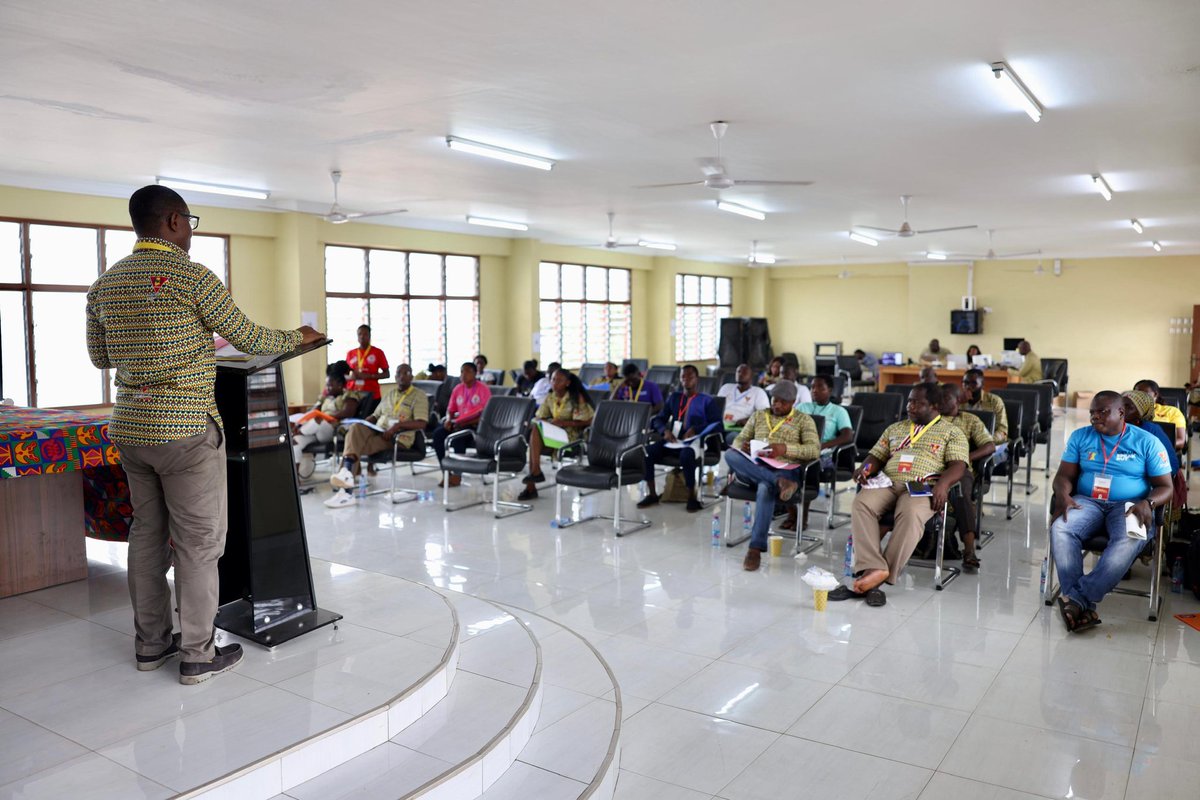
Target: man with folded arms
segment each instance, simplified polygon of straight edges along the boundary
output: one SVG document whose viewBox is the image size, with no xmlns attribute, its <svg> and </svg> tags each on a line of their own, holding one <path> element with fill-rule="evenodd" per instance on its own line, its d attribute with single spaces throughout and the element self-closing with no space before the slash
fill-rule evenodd
<svg viewBox="0 0 1200 800">
<path fill-rule="evenodd" d="M 1122 397 L 1111 390 L 1095 394 L 1089 408 L 1090 426 L 1075 430 L 1068 439 L 1053 485 L 1056 512 L 1048 535 L 1061 587 L 1059 607 L 1068 632 L 1078 632 L 1101 624 L 1095 607 L 1115 587 L 1153 536 L 1153 509 L 1168 503 L 1172 496 L 1171 463 L 1165 446 L 1147 431 L 1126 423 Z M 1107 534 L 1108 543 L 1091 573 L 1083 574 L 1082 544 L 1099 533 Z M 1127 517 L 1135 517 L 1148 533 L 1144 539 L 1127 535 Z"/>
<path fill-rule="evenodd" d="M 726 444 L 732 444 L 750 417 L 757 411 L 765 410 L 770 407 L 770 402 L 765 390 L 752 384 L 752 372 L 748 364 L 740 364 L 736 370 L 736 383 L 728 383 L 721 386 L 718 391 L 718 397 L 726 398 L 723 421 L 726 429 Z"/>
<path fill-rule="evenodd" d="M 966 472 L 970 446 L 962 431 L 938 413 L 942 398 L 941 387 L 935 383 L 920 383 L 911 390 L 907 404 L 908 420 L 895 423 L 886 429 L 854 476 L 855 482 L 864 487 L 855 498 L 851 514 L 851 527 L 854 540 L 854 567 L 856 578 L 853 587 L 840 586 L 829 594 L 830 601 L 864 597 L 868 605 L 883 606 L 887 598 L 879 587 L 884 583 L 894 584 L 923 534 L 926 522 L 945 506 L 951 488 Z M 894 524 L 886 551 L 881 550 L 880 518 L 894 509 Z M 931 484 L 932 496 L 909 496 L 917 484 Z"/>
<path fill-rule="evenodd" d="M 773 467 L 750 456 L 752 441 L 766 442 L 767 446 L 757 455 L 771 458 L 788 465 L 799 465 L 820 457 L 820 441 L 815 424 L 810 416 L 794 408 L 796 392 L 792 381 L 781 380 L 775 383 L 770 409 L 754 412 L 726 454 L 726 461 L 732 473 L 743 483 L 756 488 L 755 514 L 748 551 L 743 564 L 745 571 L 755 571 L 760 567 L 762 553 L 767 549 L 770 525 L 774 512 L 776 500 L 787 502 L 799 488 L 795 469 Z"/>
</svg>

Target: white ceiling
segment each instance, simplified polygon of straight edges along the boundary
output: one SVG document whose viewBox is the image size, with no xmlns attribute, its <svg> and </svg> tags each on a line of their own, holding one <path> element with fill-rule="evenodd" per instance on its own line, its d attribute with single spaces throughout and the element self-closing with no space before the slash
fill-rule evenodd
<svg viewBox="0 0 1200 800">
<path fill-rule="evenodd" d="M 987 251 L 986 229 L 994 227 L 996 251 L 1042 249 L 1048 257 L 1152 255 L 1150 239 L 1162 241 L 1165 254 L 1200 253 L 1200 4 L 1193 0 L 1075 0 L 798 2 L 794 0 L 611 0 L 598 4 L 523 0 L 431 3 L 370 1 L 0 0 L 0 183 L 120 196 L 160 175 L 268 189 L 279 206 L 323 212 L 330 202 L 329 168 L 343 169 L 342 204 L 353 211 L 406 206 L 411 212 L 380 223 L 486 233 L 463 222 L 467 213 L 529 222 L 531 236 L 563 245 L 603 242 L 610 209 L 620 237 L 678 242 L 680 256 L 718 261 L 744 259 L 753 238 L 762 251 L 801 263 L 915 258 L 926 250 Z M 695 158 L 714 154 L 708 121 L 730 121 L 723 152 L 733 177 L 814 180 L 811 188 L 727 189 L 721 197 L 772 212 L 764 223 L 716 211 L 716 192 L 698 187 L 639 191 L 637 184 L 698 179 Z M 915 228 L 978 223 L 980 229 L 891 242 L 872 249 L 846 239 L 851 224 L 899 226 L 901 193 L 913 194 L 910 219 Z M 447 133 L 544 155 L 559 161 L 549 174 L 447 150 Z M 1006 58 L 1047 108 L 1037 125 L 998 93 L 987 63 Z M 1087 176 L 1103 172 L 1117 195 L 1106 204 Z M 192 202 L 254 208 L 254 203 L 189 194 Z M 1130 216 L 1147 224 L 1144 237 L 1131 230 Z"/>
</svg>

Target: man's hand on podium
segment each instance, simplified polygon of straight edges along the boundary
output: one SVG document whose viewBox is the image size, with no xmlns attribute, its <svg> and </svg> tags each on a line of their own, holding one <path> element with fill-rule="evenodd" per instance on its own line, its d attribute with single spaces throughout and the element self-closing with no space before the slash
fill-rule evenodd
<svg viewBox="0 0 1200 800">
<path fill-rule="evenodd" d="M 302 340 L 301 345 L 308 345 L 325 338 L 325 334 L 316 330 L 309 326 L 305 325 L 298 329 L 302 334 Z"/>
</svg>

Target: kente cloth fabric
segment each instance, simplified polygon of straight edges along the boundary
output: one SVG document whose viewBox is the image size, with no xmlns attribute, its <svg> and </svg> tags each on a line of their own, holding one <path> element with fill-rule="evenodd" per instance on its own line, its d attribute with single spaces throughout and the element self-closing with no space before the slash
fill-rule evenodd
<svg viewBox="0 0 1200 800">
<path fill-rule="evenodd" d="M 106 417 L 79 411 L 64 411 L 19 407 L 0 407 L 0 479 L 11 479 L 31 475 L 54 474 L 121 463 L 119 452 L 108 436 L 108 421 Z"/>
</svg>

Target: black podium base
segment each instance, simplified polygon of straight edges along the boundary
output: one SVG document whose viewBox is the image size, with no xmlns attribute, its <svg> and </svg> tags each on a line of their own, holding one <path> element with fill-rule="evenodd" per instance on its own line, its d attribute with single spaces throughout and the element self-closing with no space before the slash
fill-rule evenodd
<svg viewBox="0 0 1200 800">
<path fill-rule="evenodd" d="M 215 621 L 215 627 L 269 648 L 274 647 L 329 624 L 335 623 L 343 618 L 341 614 L 320 608 L 302 613 L 269 625 L 256 624 L 253 607 L 250 601 L 243 599 L 228 603 L 219 608 Z"/>
</svg>

